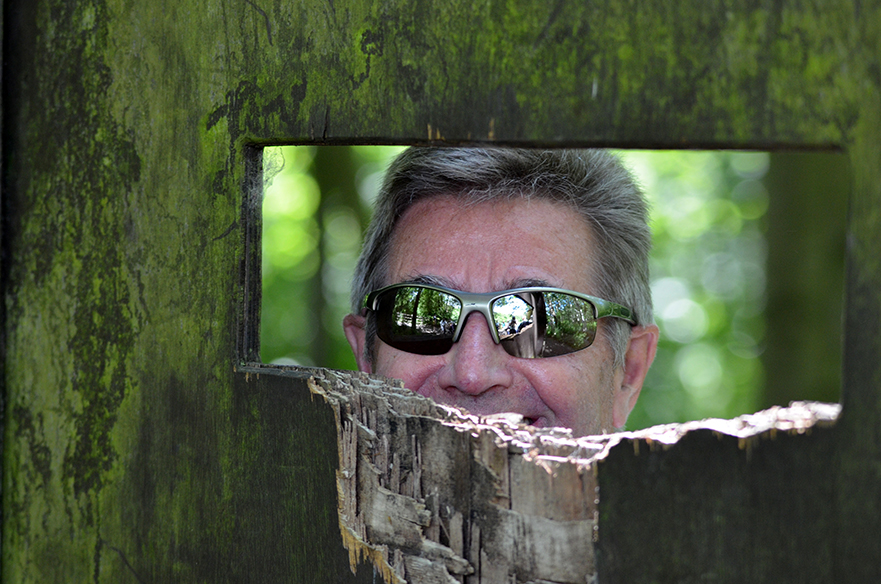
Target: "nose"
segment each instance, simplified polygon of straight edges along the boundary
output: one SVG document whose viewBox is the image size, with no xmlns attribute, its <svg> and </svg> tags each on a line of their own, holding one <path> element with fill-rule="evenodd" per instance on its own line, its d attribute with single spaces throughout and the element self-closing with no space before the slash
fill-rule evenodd
<svg viewBox="0 0 881 584">
<path fill-rule="evenodd" d="M 502 388 L 510 386 L 512 379 L 512 374 L 507 365 L 509 357 L 502 347 L 494 342 L 485 317 L 479 313 L 473 313 L 468 316 L 459 340 L 446 355 L 446 362 L 438 378 L 441 387 L 447 391 L 464 393 L 475 397 L 493 388 Z"/>
</svg>

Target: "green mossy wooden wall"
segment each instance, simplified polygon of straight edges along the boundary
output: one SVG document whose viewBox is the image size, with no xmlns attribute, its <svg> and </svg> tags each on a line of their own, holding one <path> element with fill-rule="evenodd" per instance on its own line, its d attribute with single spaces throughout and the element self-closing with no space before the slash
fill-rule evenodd
<svg viewBox="0 0 881 584">
<path fill-rule="evenodd" d="M 3 580 L 11 582 L 148 582 L 331 581 L 349 578 L 335 523 L 332 484 L 336 447 L 323 405 L 275 393 L 252 399 L 235 365 L 254 343 L 239 333 L 249 289 L 241 268 L 248 260 L 246 162 L 250 146 L 283 142 L 405 142 L 494 140 L 499 142 L 664 147 L 836 147 L 848 149 L 854 166 L 844 395 L 834 473 L 838 530 L 878 528 L 881 467 L 881 159 L 881 9 L 878 2 L 661 2 L 497 0 L 470 2 L 316 0 L 122 1 L 10 0 L 3 5 L 3 246 L 5 431 L 3 461 Z M 847 538 L 833 555 L 841 561 L 857 560 L 868 546 Z M 267 402 L 292 419 L 266 419 Z M 267 513 L 272 528 L 263 531 L 254 514 Z M 285 497 L 259 501 L 260 490 Z M 297 521 L 275 520 L 268 509 Z"/>
</svg>

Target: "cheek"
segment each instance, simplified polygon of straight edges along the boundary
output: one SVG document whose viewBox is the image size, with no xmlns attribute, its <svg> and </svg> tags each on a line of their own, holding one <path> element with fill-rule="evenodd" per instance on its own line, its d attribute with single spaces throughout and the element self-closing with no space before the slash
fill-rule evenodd
<svg viewBox="0 0 881 584">
<path fill-rule="evenodd" d="M 582 363 L 560 361 L 556 359 L 536 360 L 530 370 L 527 376 L 533 386 L 544 403 L 560 417 L 573 409 L 578 409 L 588 393 L 587 388 L 591 386 L 591 370 Z"/>
<path fill-rule="evenodd" d="M 390 378 L 402 380 L 407 389 L 418 392 L 436 368 L 433 358 L 408 353 L 396 350 L 378 340 L 376 350 L 376 359 L 374 373 Z"/>
<path fill-rule="evenodd" d="M 552 362 L 538 363 L 531 369 L 529 377 L 540 398 L 557 417 L 557 424 L 577 429 L 585 427 L 593 427 L 604 422 L 611 415 L 613 372 L 607 364 L 590 359 L 573 359 L 567 362 Z"/>
</svg>

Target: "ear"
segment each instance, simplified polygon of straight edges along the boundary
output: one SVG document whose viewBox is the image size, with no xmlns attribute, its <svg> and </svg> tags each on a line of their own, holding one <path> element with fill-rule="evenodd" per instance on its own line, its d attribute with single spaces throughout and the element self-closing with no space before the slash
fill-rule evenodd
<svg viewBox="0 0 881 584">
<path fill-rule="evenodd" d="M 359 370 L 364 372 L 371 373 L 372 369 L 370 362 L 365 356 L 366 340 L 366 329 L 365 331 L 366 320 L 364 316 L 349 314 L 343 320 L 344 333 L 353 351 Z"/>
<path fill-rule="evenodd" d="M 633 327 L 625 356 L 622 384 L 614 396 L 613 411 L 613 424 L 616 429 L 623 427 L 639 396 L 643 383 L 655 356 L 659 337 L 659 329 L 655 324 Z"/>
</svg>

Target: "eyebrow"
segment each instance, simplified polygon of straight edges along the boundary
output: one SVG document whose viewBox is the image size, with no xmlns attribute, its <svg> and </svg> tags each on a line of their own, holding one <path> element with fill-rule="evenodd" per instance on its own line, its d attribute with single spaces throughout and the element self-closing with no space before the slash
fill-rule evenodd
<svg viewBox="0 0 881 584">
<path fill-rule="evenodd" d="M 438 286 L 451 289 L 463 291 L 449 279 L 426 274 L 422 274 L 405 280 L 400 283 L 422 284 Z M 533 287 L 555 287 L 545 280 L 538 278 L 524 278 L 505 282 L 504 288 L 498 291 L 520 288 Z"/>
<path fill-rule="evenodd" d="M 456 288 L 450 281 L 444 278 L 423 274 L 405 280 L 401 283 L 424 284 L 444 287 L 447 288 Z"/>
<path fill-rule="evenodd" d="M 546 280 L 538 278 L 525 278 L 507 282 L 510 289 L 511 288 L 538 287 L 560 287 L 558 286 L 554 286 Z"/>
</svg>

